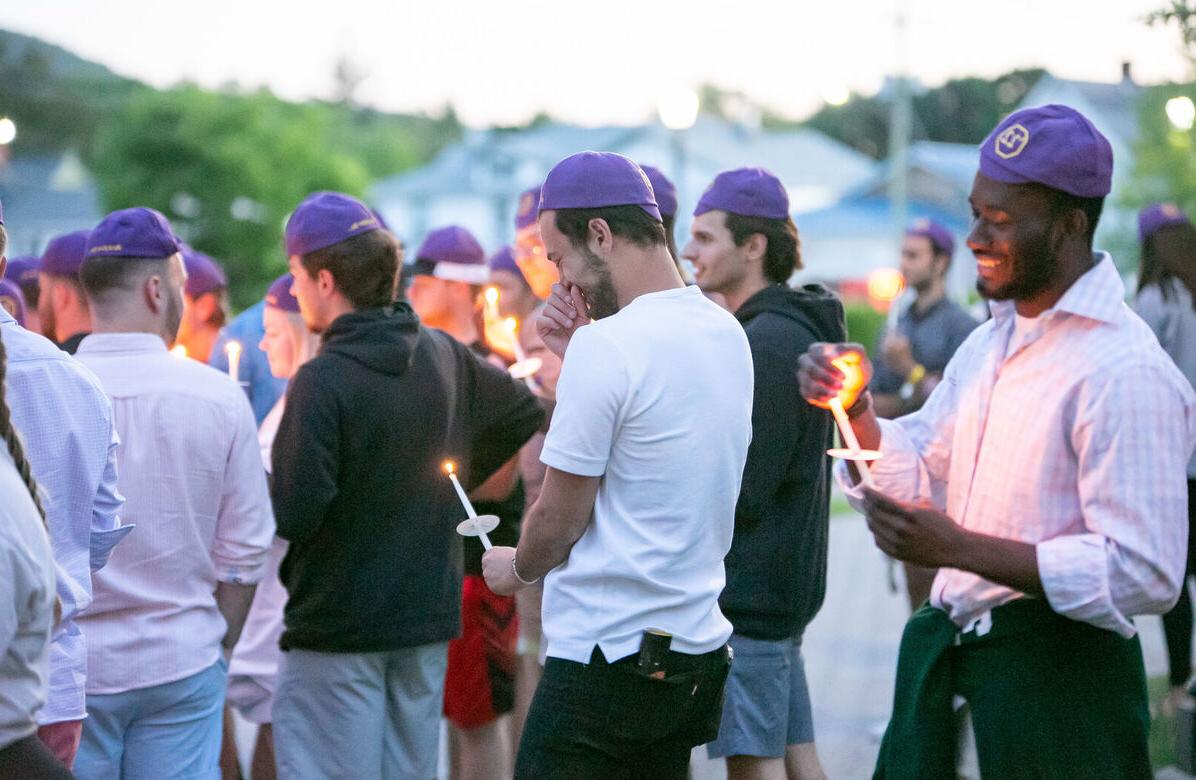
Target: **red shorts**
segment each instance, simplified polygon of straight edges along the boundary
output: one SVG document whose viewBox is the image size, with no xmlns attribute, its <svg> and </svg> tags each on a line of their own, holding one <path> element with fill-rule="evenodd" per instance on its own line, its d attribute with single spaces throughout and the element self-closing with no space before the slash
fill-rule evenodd
<svg viewBox="0 0 1196 780">
<path fill-rule="evenodd" d="M 449 643 L 444 705 L 444 714 L 451 723 L 460 728 L 475 728 L 492 722 L 501 714 L 511 711 L 514 705 L 514 683 L 517 660 L 516 649 L 518 634 L 515 599 L 509 596 L 499 596 L 490 591 L 481 576 L 468 575 L 464 578 L 461 616 L 462 622 L 462 636 Z"/>
</svg>

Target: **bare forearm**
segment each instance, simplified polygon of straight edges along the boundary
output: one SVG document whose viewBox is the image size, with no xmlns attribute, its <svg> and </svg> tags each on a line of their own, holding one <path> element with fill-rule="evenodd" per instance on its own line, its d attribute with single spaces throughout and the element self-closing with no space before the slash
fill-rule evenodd
<svg viewBox="0 0 1196 780">
<path fill-rule="evenodd" d="M 227 629 L 222 645 L 228 649 L 233 648 L 238 640 L 253 600 L 256 589 L 256 584 L 249 585 L 223 582 L 218 582 L 215 596 L 218 609 L 226 621 Z"/>
<path fill-rule="evenodd" d="M 986 579 L 1015 589 L 1029 595 L 1041 597 L 1045 595 L 1037 564 L 1036 546 L 1028 543 L 995 537 L 965 530 L 952 556 L 953 560 L 944 565 L 980 575 Z"/>
<path fill-rule="evenodd" d="M 851 419 L 851 426 L 863 450 L 880 450 L 882 435 L 875 408 L 870 401 L 869 409 Z M 861 478 L 854 462 L 848 461 L 849 469 L 854 482 L 858 482 Z"/>
<path fill-rule="evenodd" d="M 525 580 L 538 579 L 565 561 L 581 533 L 563 533 L 559 531 L 564 524 L 554 523 L 548 515 L 550 509 L 537 502 L 524 520 L 521 536 L 517 549 L 517 562 L 519 575 Z"/>
</svg>

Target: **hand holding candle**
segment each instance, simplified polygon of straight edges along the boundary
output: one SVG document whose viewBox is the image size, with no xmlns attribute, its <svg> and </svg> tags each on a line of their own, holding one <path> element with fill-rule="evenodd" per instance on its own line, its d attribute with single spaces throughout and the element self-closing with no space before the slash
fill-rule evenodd
<svg viewBox="0 0 1196 780">
<path fill-rule="evenodd" d="M 837 345 L 822 344 L 812 346 L 809 352 L 800 359 L 799 382 L 803 396 L 812 404 L 830 409 L 835 418 L 844 447 L 828 450 L 829 455 L 855 462 L 863 485 L 872 488 L 874 484 L 867 461 L 879 459 L 879 451 L 862 449 L 846 411 L 857 401 L 867 384 L 869 371 L 863 349 L 855 345 Z"/>
<path fill-rule="evenodd" d="M 492 546 L 487 533 L 494 530 L 499 524 L 499 518 L 493 515 L 478 516 L 466 493 L 458 480 L 455 470 L 455 464 L 451 461 L 446 461 L 443 467 L 449 478 L 469 518 L 458 524 L 457 532 L 464 536 L 478 536 L 485 550 L 490 550 Z"/>
</svg>

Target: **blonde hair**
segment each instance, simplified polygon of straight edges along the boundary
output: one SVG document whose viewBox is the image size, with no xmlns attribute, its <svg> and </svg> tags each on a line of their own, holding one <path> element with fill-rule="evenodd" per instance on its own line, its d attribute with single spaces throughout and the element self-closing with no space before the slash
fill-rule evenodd
<svg viewBox="0 0 1196 780">
<path fill-rule="evenodd" d="M 289 326 L 293 352 L 293 361 L 291 376 L 295 374 L 302 365 L 311 359 L 318 353 L 320 345 L 320 336 L 311 332 L 307 327 L 299 313 L 286 311 L 286 319 Z"/>
</svg>

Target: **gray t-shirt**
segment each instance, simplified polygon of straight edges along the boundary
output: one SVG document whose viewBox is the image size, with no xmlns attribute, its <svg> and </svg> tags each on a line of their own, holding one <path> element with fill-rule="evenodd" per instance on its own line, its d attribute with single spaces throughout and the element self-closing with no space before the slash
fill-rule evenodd
<svg viewBox="0 0 1196 780">
<path fill-rule="evenodd" d="M 1160 285 L 1154 284 L 1146 287 L 1136 296 L 1133 307 L 1136 312 L 1152 329 L 1161 345 L 1190 383 L 1196 386 L 1196 313 L 1190 293 L 1186 286 L 1179 282 L 1169 282 L 1166 298 Z M 1196 480 L 1196 454 L 1188 463 L 1188 477 Z"/>
<path fill-rule="evenodd" d="M 962 307 L 947 298 L 943 298 L 931 306 L 926 312 L 919 314 L 912 305 L 900 315 L 895 329 L 910 341 L 913 358 L 929 372 L 941 374 L 957 349 L 978 324 Z M 882 331 L 874 353 L 878 358 L 875 363 L 874 374 L 870 387 L 876 393 L 893 394 L 898 393 L 907 378 L 895 373 L 883 360 L 882 346 L 886 333 Z"/>
</svg>

